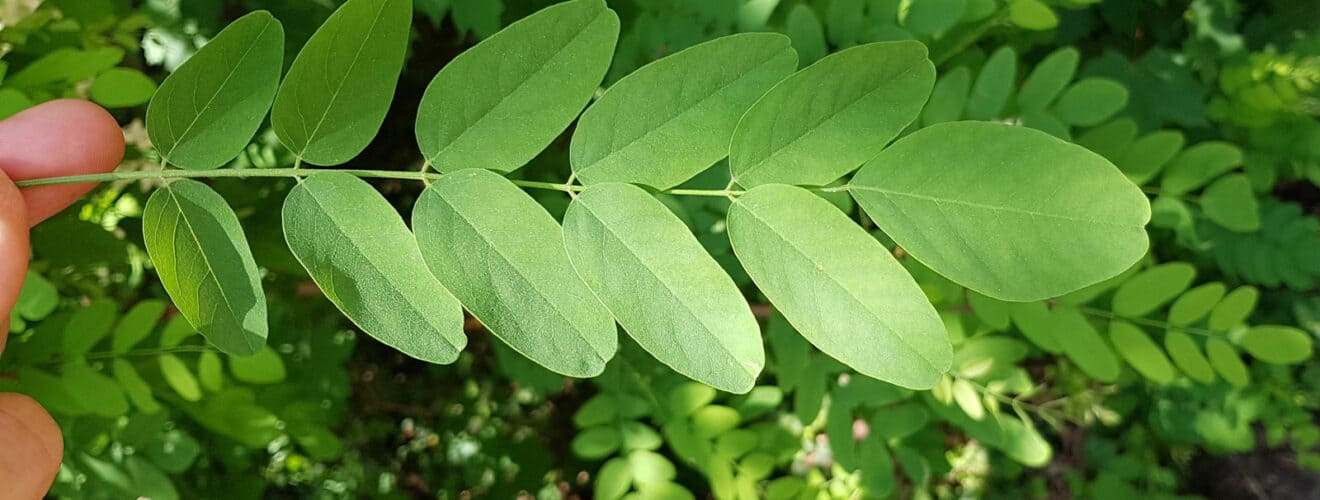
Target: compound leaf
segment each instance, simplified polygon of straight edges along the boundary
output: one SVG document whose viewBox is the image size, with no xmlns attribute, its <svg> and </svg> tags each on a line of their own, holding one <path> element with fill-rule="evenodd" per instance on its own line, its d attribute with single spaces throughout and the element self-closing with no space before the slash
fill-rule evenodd
<svg viewBox="0 0 1320 500">
<path fill-rule="evenodd" d="M 587 377 L 598 375 L 617 349 L 617 332 L 611 315 L 576 275 L 568 259 L 561 229 L 549 213 L 525 192 L 498 174 L 482 169 L 466 169 L 443 176 L 421 195 L 414 209 L 413 222 L 417 241 L 428 268 L 488 329 L 515 350 L 551 370 L 568 376 Z"/>
<path fill-rule="evenodd" d="M 267 309 L 259 271 L 237 216 L 221 196 L 205 184 L 190 180 L 179 180 L 156 190 L 148 201 L 143 213 L 143 229 L 145 245 L 164 287 L 181 313 L 193 327 L 225 353 L 241 356 L 254 354 L 264 345 L 268 334 Z"/>
<path fill-rule="evenodd" d="M 764 364 L 764 353 L 757 323 L 737 286 L 682 222 L 667 207 L 640 188 L 628 184 L 604 183 L 587 188 L 571 203 L 564 218 L 564 237 L 570 259 L 580 276 L 610 310 L 626 331 L 646 350 L 679 373 L 722 390 L 743 394 L 751 390 Z"/>
<path fill-rule="evenodd" d="M 284 52 L 284 33 L 280 22 L 265 11 L 256 11 L 233 22 L 183 64 L 160 85 L 149 104 L 146 119 L 147 133 L 153 145 L 165 161 L 185 169 L 213 169 L 236 157 L 250 141 L 266 116 L 278 87 Z"/>
<path fill-rule="evenodd" d="M 774 85 L 795 70 L 798 59 L 786 36 L 769 33 L 746 33 L 724 37 L 692 47 L 647 65 L 618 81 L 584 113 L 575 130 L 570 150 L 573 170 L 585 185 L 606 182 L 629 182 L 663 190 L 679 185 L 728 155 L 730 139 L 744 112 Z"/>
<path fill-rule="evenodd" d="M 749 190 L 729 208 L 729 235 L 736 254 L 755 283 L 798 331 L 818 348 L 865 375 L 909 388 L 926 389 L 934 386 L 952 364 L 952 349 L 943 324 L 920 288 L 884 246 L 827 201 L 801 188 L 781 185 L 766 185 Z"/>
<path fill-rule="evenodd" d="M 847 187 L 862 207 L 893 240 L 928 267 L 952 280 L 988 296 L 1007 301 L 1033 301 L 1062 295 L 1119 274 L 1147 252 L 1148 241 L 1144 226 L 1151 215 L 1146 196 L 1107 160 L 1085 149 L 1032 129 L 984 122 L 951 122 L 926 127 L 900 140 L 865 165 Z"/>
<path fill-rule="evenodd" d="M 973 84 L 968 100 L 965 114 L 967 118 L 975 120 L 990 120 L 998 117 L 1003 111 L 1013 91 L 1013 85 L 1015 81 L 1017 60 L 1016 53 L 1011 47 L 1005 46 L 992 53 L 982 68 Z"/>
<path fill-rule="evenodd" d="M 770 183 L 824 185 L 839 178 L 876 154 L 919 115 L 935 83 L 935 71 L 924 44 L 911 41 L 874 43 L 855 47 L 832 54 L 781 81 L 747 111 L 734 131 L 730 152 L 730 165 L 733 177 L 742 186 L 750 187 Z"/>
<path fill-rule="evenodd" d="M 284 204 L 282 216 L 285 236 L 290 249 L 330 301 L 366 333 L 408 355 L 428 362 L 451 363 L 466 344 L 461 307 L 458 302 L 428 271 L 415 239 L 393 207 L 362 179 L 344 173 L 328 172 L 310 175 L 291 190 Z"/>
<path fill-rule="evenodd" d="M 349 0 L 336 10 L 306 43 L 290 68 L 275 100 L 272 116 L 272 126 L 280 141 L 302 160 L 315 165 L 337 165 L 348 161 L 360 153 L 375 136 L 389 108 L 407 48 L 411 25 L 413 1 L 409 0 Z"/>
<path fill-rule="evenodd" d="M 455 58 L 437 74 L 423 95 L 416 124 L 417 141 L 425 158 L 439 170 L 449 172 L 467 168 L 485 168 L 506 174 L 530 161 L 570 124 L 595 93 L 610 65 L 619 29 L 619 19 L 603 0 L 576 0 L 553 5 L 514 23 Z"/>
</svg>

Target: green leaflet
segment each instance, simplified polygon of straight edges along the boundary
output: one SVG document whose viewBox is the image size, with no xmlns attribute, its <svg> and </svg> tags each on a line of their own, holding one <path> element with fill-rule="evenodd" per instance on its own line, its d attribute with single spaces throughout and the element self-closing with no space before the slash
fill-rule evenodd
<svg viewBox="0 0 1320 500">
<path fill-rule="evenodd" d="M 1249 179 L 1246 174 L 1232 174 L 1221 177 L 1209 185 L 1200 197 L 1199 202 L 1206 217 L 1219 225 L 1236 232 L 1255 232 L 1261 228 L 1260 208 Z"/>
<path fill-rule="evenodd" d="M 1114 382 L 1120 374 L 1120 366 L 1118 360 L 1110 346 L 1095 328 L 1077 308 L 1070 306 L 1058 306 L 1050 312 L 1054 331 L 1058 333 L 1054 337 L 1058 342 L 1064 354 L 1088 375 L 1101 382 Z"/>
<path fill-rule="evenodd" d="M 1312 339 L 1305 331 L 1291 326 L 1271 325 L 1252 326 L 1241 339 L 1240 344 L 1249 354 L 1258 359 L 1269 363 L 1280 364 L 1296 364 L 1308 360 L 1312 357 Z"/>
<path fill-rule="evenodd" d="M 812 64 L 830 52 L 826 42 L 823 28 L 819 18 L 810 6 L 803 4 L 797 4 L 789 11 L 786 21 L 786 33 L 792 40 L 792 46 L 799 55 L 799 65 L 805 65 Z"/>
<path fill-rule="evenodd" d="M 148 201 L 143 213 L 143 233 L 145 245 L 163 285 L 176 306 L 189 323 L 226 354 L 245 356 L 257 352 L 265 343 L 268 331 L 267 308 L 258 270 L 237 216 L 222 197 L 205 184 L 190 180 L 179 180 L 156 190 Z"/>
<path fill-rule="evenodd" d="M 1054 51 L 1043 59 L 1032 71 L 1023 83 L 1017 95 L 1018 108 L 1025 111 L 1037 111 L 1046 109 L 1048 105 L 1054 101 L 1073 78 L 1079 64 L 1080 54 L 1078 50 L 1072 47 L 1065 47 Z"/>
<path fill-rule="evenodd" d="M 113 376 L 128 398 L 136 407 L 144 413 L 155 413 L 161 410 L 161 406 L 155 398 L 151 387 L 132 365 L 123 358 L 112 359 Z"/>
<path fill-rule="evenodd" d="M 570 205 L 564 217 L 564 240 L 574 269 L 640 345 L 666 365 L 691 378 L 729 392 L 747 393 L 766 362 L 758 325 L 738 287 L 685 226 L 668 208 L 637 186 L 607 182 L 587 188 Z"/>
<path fill-rule="evenodd" d="M 337 165 L 348 161 L 360 153 L 375 136 L 389 108 L 403 63 L 410 32 L 413 2 L 409 0 L 349 0 L 335 11 L 306 43 L 290 68 L 275 100 L 271 123 L 280 141 L 302 160 L 315 165 Z"/>
<path fill-rule="evenodd" d="M 1214 308 L 1211 312 L 1207 322 L 1210 329 L 1218 331 L 1226 331 L 1243 322 L 1247 319 L 1255 308 L 1259 297 L 1259 291 L 1255 287 L 1247 286 L 1241 286 L 1228 293 Z"/>
<path fill-rule="evenodd" d="M 1123 283 L 1114 294 L 1112 304 L 1113 311 L 1120 316 L 1139 317 L 1147 315 L 1177 297 L 1189 288 L 1196 275 L 1196 268 L 1187 262 L 1175 262 L 1152 267 L 1134 276 Z"/>
<path fill-rule="evenodd" d="M 933 270 L 973 290 L 1001 300 L 1026 302 L 1059 296 L 1124 272 L 1147 251 L 1148 241 L 1144 226 L 1151 216 L 1146 196 L 1109 162 L 1094 153 L 1035 130 L 984 122 L 951 122 L 924 128 L 896 142 L 856 173 L 848 188 L 862 207 L 892 239 Z"/>
<path fill-rule="evenodd" d="M 68 387 L 77 388 L 77 396 L 81 405 L 92 413 L 100 416 L 114 418 L 128 413 L 130 407 L 128 398 L 116 380 L 95 370 L 84 360 L 79 359 L 65 363 L 62 368 L 63 380 Z"/>
<path fill-rule="evenodd" d="M 1214 367 L 1215 371 L 1230 384 L 1236 387 L 1244 387 L 1250 383 L 1250 373 L 1237 352 L 1227 341 L 1216 337 L 1208 339 L 1206 343 L 1206 350 L 1210 364 Z"/>
<path fill-rule="evenodd" d="M 98 75 L 88 91 L 92 100 L 108 108 L 118 108 L 133 107 L 148 102 L 152 97 L 157 88 L 154 80 L 139 71 L 126 68 L 115 68 Z M 265 101 L 269 107 L 269 96 Z"/>
<path fill-rule="evenodd" d="M 1184 150 L 1171 160 L 1161 181 L 1161 191 L 1171 195 L 1181 195 L 1197 189 L 1220 175 L 1233 169 L 1242 163 L 1243 159 L 1242 151 L 1231 143 L 1216 141 L 1209 141 L 1196 144 Z"/>
<path fill-rule="evenodd" d="M 1127 363 L 1143 376 L 1151 380 L 1162 384 L 1172 382 L 1178 374 L 1160 347 L 1141 329 L 1125 321 L 1116 320 L 1111 322 L 1109 331 L 1111 341 L 1114 347 Z"/>
<path fill-rule="evenodd" d="M 762 95 L 796 68 L 797 58 L 786 36 L 770 33 L 746 33 L 719 38 L 687 49 L 649 64 L 618 81 L 583 114 L 573 135 L 570 152 L 573 169 L 584 185 L 605 182 L 625 182 L 646 185 L 659 190 L 672 188 L 698 174 L 728 154 L 730 138 L 744 113 Z"/>
<path fill-rule="evenodd" d="M 1212 383 L 1215 378 L 1214 372 L 1205 356 L 1194 340 L 1181 330 L 1171 329 L 1166 332 L 1164 341 L 1165 347 L 1174 364 L 1192 379 L 1202 383 Z"/>
<path fill-rule="evenodd" d="M 269 384 L 279 382 L 286 378 L 286 369 L 283 360 L 275 350 L 267 346 L 255 355 L 247 358 L 230 358 L 230 370 L 236 380 L 253 384 Z"/>
<path fill-rule="evenodd" d="M 150 299 L 141 301 L 126 313 L 116 326 L 111 337 L 112 350 L 117 353 L 127 352 L 135 345 L 150 335 L 160 321 L 166 310 L 166 302 L 159 300 Z"/>
<path fill-rule="evenodd" d="M 289 193 L 282 211 L 284 232 L 290 249 L 324 293 L 343 313 L 366 333 L 412 357 L 435 363 L 452 363 L 467 342 L 462 328 L 463 316 L 459 303 L 428 271 L 414 238 L 393 207 L 365 181 L 345 173 L 321 173 L 308 176 Z"/>
<path fill-rule="evenodd" d="M 417 241 L 428 268 L 492 333 L 523 355 L 553 371 L 573 377 L 590 377 L 600 374 L 617 349 L 617 331 L 611 316 L 574 272 L 566 254 L 561 228 L 544 208 L 523 191 L 500 175 L 481 169 L 467 169 L 443 176 L 421 195 L 414 209 L 413 222 Z"/>
<path fill-rule="evenodd" d="M 730 166 L 733 177 L 741 186 L 750 187 L 770 183 L 824 185 L 841 177 L 875 155 L 917 117 L 930 94 L 935 81 L 935 71 L 924 44 L 910 41 L 867 44 L 834 53 L 783 80 L 752 106 L 743 117 L 733 135 L 730 152 Z"/>
<path fill-rule="evenodd" d="M 1137 184 L 1144 184 L 1159 173 L 1160 169 L 1167 163 L 1182 149 L 1185 140 L 1181 132 L 1169 130 L 1160 130 L 1146 135 L 1136 140 L 1111 159 Z"/>
<path fill-rule="evenodd" d="M 74 357 L 85 355 L 106 336 L 111 333 L 112 326 L 116 323 L 119 315 L 118 305 L 113 299 L 101 298 L 90 302 L 86 307 L 78 309 L 64 326 L 61 341 L 64 355 Z"/>
<path fill-rule="evenodd" d="M 966 117 L 975 120 L 991 120 L 1000 116 L 1012 94 L 1016 76 L 1016 53 L 1011 47 L 1005 46 L 993 52 L 983 66 L 973 85 L 967 102 Z"/>
<path fill-rule="evenodd" d="M 1192 289 L 1181 295 L 1170 307 L 1167 321 L 1173 326 L 1186 326 L 1200 320 L 1210 313 L 1216 304 L 1225 296 L 1226 286 L 1219 282 L 1210 282 Z"/>
<path fill-rule="evenodd" d="M 828 202 L 799 187 L 768 185 L 752 189 L 738 199 L 729 210 L 729 235 L 736 254 L 759 288 L 799 332 L 818 348 L 865 375 L 909 388 L 922 389 L 933 387 L 952 363 L 952 350 L 944 327 L 922 291 L 887 249 Z"/>
<path fill-rule="evenodd" d="M 173 354 L 163 354 L 158 359 L 162 377 L 173 390 L 186 401 L 199 401 L 202 396 L 202 391 L 197 379 L 179 357 Z"/>
<path fill-rule="evenodd" d="M 1100 78 L 1088 78 L 1073 84 L 1060 96 L 1053 109 L 1053 114 L 1065 123 L 1076 126 L 1095 126 L 1122 110 L 1127 105 L 1128 91 L 1122 84 L 1112 80 Z"/>
<path fill-rule="evenodd" d="M 939 123 L 957 120 L 961 118 L 970 89 L 971 81 L 971 73 L 966 67 L 960 66 L 941 76 L 933 88 L 931 96 L 922 112 L 921 118 L 923 124 L 927 126 Z"/>
<path fill-rule="evenodd" d="M 619 28 L 618 16 L 601 0 L 575 0 L 550 6 L 509 26 L 455 58 L 438 73 L 425 91 L 418 113 L 416 134 L 423 156 L 440 171 L 449 172 L 467 168 L 482 168 L 504 173 L 516 170 L 538 154 L 573 121 L 595 92 L 611 64 Z"/>
<path fill-rule="evenodd" d="M 1057 27 L 1059 20 L 1052 8 L 1040 0 L 1009 0 L 1009 18 L 1014 24 L 1029 30 L 1045 30 Z"/>
<path fill-rule="evenodd" d="M 151 100 L 146 115 L 147 133 L 157 151 L 169 163 L 188 169 L 210 169 L 219 167 L 235 157 L 249 142 L 264 120 L 278 87 L 284 52 L 284 33 L 281 24 L 266 11 L 256 11 L 233 22 L 191 57 L 162 83 Z"/>
</svg>

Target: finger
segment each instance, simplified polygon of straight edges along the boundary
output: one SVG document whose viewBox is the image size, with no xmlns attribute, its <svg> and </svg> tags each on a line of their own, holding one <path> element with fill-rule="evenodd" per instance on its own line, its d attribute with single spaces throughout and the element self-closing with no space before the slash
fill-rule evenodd
<svg viewBox="0 0 1320 500">
<path fill-rule="evenodd" d="M 39 499 L 43 497 L 52 483 L 59 468 L 63 452 L 63 443 L 59 427 L 49 415 L 32 399 L 24 395 L 9 393 L 0 393 L 0 486 L 0 497 L 19 499 Z"/>
<path fill-rule="evenodd" d="M 0 320 L 4 321 L 0 326 L 0 352 L 3 352 L 9 327 L 9 316 L 15 304 L 25 277 L 29 250 L 27 212 L 23 199 L 17 187 L 0 170 Z"/>
<path fill-rule="evenodd" d="M 124 150 L 123 134 L 114 118 L 102 108 L 87 101 L 64 99 L 44 103 L 19 113 L 0 123 L 0 168 L 14 181 L 45 177 L 101 173 L 113 170 L 122 159 Z M 27 224 L 31 226 L 58 212 L 94 187 L 94 183 L 34 187 L 22 191 L 27 205 Z"/>
</svg>

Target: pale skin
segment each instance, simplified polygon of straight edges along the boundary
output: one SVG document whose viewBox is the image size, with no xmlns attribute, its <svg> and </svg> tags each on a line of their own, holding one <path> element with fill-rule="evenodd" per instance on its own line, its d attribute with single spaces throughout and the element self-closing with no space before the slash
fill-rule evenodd
<svg viewBox="0 0 1320 500">
<path fill-rule="evenodd" d="M 18 189 L 13 181 L 46 177 L 101 173 L 111 171 L 121 161 L 124 150 L 123 136 L 118 124 L 104 109 L 85 101 L 56 100 L 31 108 L 0 122 L 0 318 L 5 326 L 25 278 L 29 256 L 29 229 L 72 203 L 92 188 L 94 184 L 67 184 Z M 46 411 L 28 396 L 0 392 L 0 500 L 40 499 L 50 487 L 63 455 L 63 441 L 59 427 Z M 6 343 L 8 328 L 0 328 L 0 356 Z"/>
</svg>

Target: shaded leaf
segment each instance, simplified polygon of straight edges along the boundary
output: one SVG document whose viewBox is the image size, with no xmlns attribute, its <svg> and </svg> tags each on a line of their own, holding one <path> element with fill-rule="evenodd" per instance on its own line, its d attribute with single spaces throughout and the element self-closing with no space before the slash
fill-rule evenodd
<svg viewBox="0 0 1320 500">
<path fill-rule="evenodd" d="M 412 234 L 392 206 L 364 181 L 345 173 L 320 173 L 310 175 L 290 191 L 283 208 L 283 227 L 290 249 L 324 293 L 343 313 L 366 333 L 412 357 L 435 363 L 452 363 L 466 344 L 461 307 L 458 302 L 429 272 Z"/>
<path fill-rule="evenodd" d="M 240 356 L 255 353 L 264 345 L 268 334 L 267 309 L 259 272 L 237 217 L 223 198 L 205 184 L 190 180 L 180 180 L 157 189 L 148 201 L 143 214 L 144 241 L 163 285 L 184 317 L 212 343 L 224 352 Z"/>
</svg>

